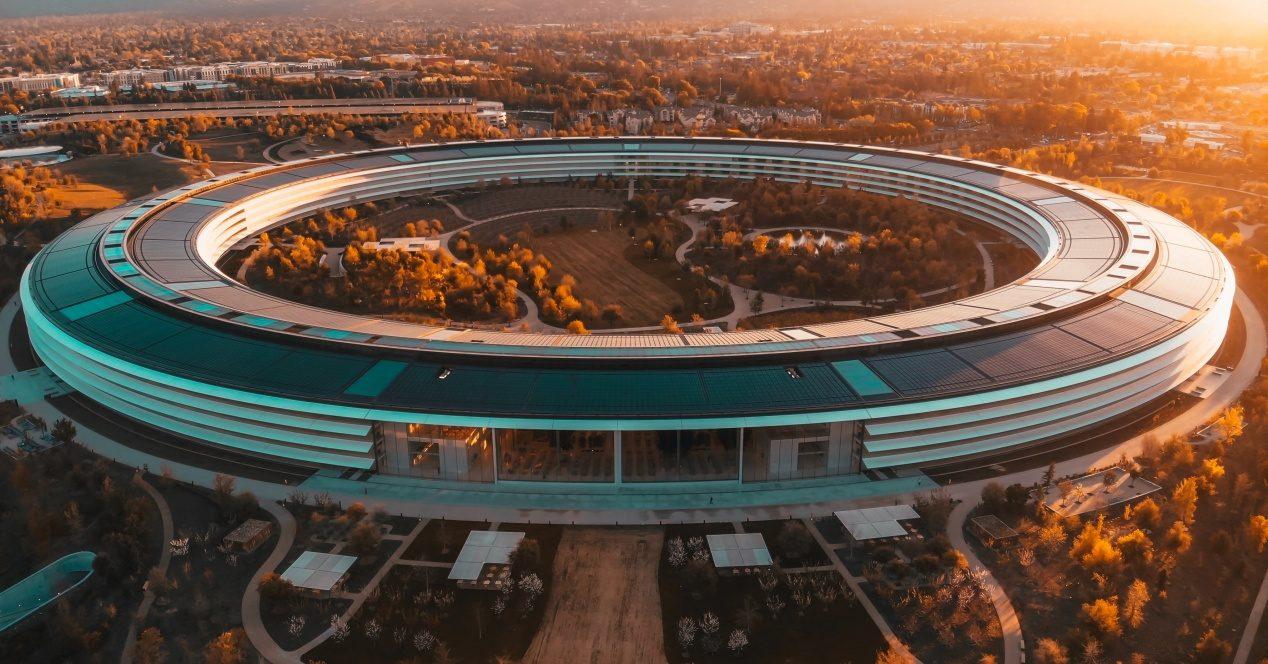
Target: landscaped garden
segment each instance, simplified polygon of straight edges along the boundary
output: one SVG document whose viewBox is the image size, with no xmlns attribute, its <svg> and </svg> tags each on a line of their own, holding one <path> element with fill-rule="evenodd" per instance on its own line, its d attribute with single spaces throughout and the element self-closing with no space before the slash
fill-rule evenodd
<svg viewBox="0 0 1268 664">
<path fill-rule="evenodd" d="M 666 658 L 671 662 L 743 661 L 760 662 L 832 661 L 870 664 L 885 646 L 884 638 L 836 571 L 785 573 L 777 567 L 754 574 L 720 575 L 714 566 L 704 536 L 736 532 L 729 524 L 666 525 L 659 574 Z"/>
<path fill-rule="evenodd" d="M 1255 445 L 1237 443 L 1243 432 L 1257 436 L 1263 420 L 1238 408 L 1225 414 L 1216 424 L 1220 434 L 1213 443 L 1197 447 L 1182 438 L 1146 442 L 1144 453 L 1132 460 L 1120 459 L 1117 480 L 1100 482 L 1085 490 L 1108 496 L 1075 498 L 1076 491 L 1048 492 L 1050 507 L 1034 499 L 1044 488 L 1078 484 L 1081 478 L 1059 478 L 1050 469 L 1034 494 L 1022 488 L 987 485 L 978 512 L 995 515 L 1019 532 L 1017 537 L 993 547 L 969 538 L 1016 605 L 1034 659 L 1044 664 L 1092 658 L 1125 661 L 1226 661 L 1244 625 L 1239 616 L 1246 615 L 1265 567 L 1264 546 L 1268 539 L 1268 520 L 1261 516 L 1266 497 L 1249 469 L 1264 468 L 1263 451 Z M 1135 495 L 1125 489 L 1137 475 L 1152 478 L 1162 487 L 1157 493 L 1120 501 L 1111 499 L 1114 494 Z M 1086 503 L 1095 506 L 1078 516 L 1062 517 L 1058 512 Z"/>
</svg>

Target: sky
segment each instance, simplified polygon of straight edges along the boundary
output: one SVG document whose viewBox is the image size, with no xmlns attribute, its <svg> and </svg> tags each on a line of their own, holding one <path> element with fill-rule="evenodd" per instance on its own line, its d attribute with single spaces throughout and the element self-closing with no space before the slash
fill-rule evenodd
<svg viewBox="0 0 1268 664">
<path fill-rule="evenodd" d="M 765 0 L 696 0 L 686 3 L 675 0 L 580 0 L 570 3 L 545 0 L 218 0 L 209 4 L 205 0 L 0 0 L 0 17 L 158 10 L 171 13 L 228 16 L 235 14 L 276 14 L 299 13 L 311 15 L 358 12 L 427 17 L 440 14 L 485 20 L 558 22 L 612 19 L 688 20 L 749 18 L 770 21 L 871 17 L 883 20 L 925 21 L 953 18 L 999 20 L 1013 18 L 1052 21 L 1057 28 L 1076 24 L 1115 30 L 1155 31 L 1162 37 L 1188 33 L 1212 41 L 1268 42 L 1268 0 L 800 0 L 795 3 L 771 3 Z"/>
</svg>

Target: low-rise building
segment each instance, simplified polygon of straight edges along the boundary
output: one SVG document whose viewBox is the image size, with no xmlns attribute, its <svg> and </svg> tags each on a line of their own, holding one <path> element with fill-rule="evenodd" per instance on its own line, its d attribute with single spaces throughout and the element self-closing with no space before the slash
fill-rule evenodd
<svg viewBox="0 0 1268 664">
<path fill-rule="evenodd" d="M 169 80 L 170 71 L 163 69 L 155 69 L 136 68 L 106 72 L 100 75 L 101 81 L 107 86 L 132 87 L 141 85 L 161 82 Z"/>
<path fill-rule="evenodd" d="M 22 74 L 15 76 L 0 78 L 0 91 L 14 91 L 33 92 L 50 91 L 79 86 L 80 82 L 79 74 L 71 73 L 50 73 L 46 74 Z"/>
</svg>

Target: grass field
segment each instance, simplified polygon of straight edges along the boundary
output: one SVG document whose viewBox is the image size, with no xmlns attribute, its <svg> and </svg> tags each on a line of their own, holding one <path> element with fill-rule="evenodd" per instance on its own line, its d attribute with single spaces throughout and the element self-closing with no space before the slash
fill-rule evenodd
<svg viewBox="0 0 1268 664">
<path fill-rule="evenodd" d="M 94 184 L 81 183 L 74 186 L 60 187 L 55 190 L 53 205 L 49 208 L 43 218 L 48 219 L 62 219 L 70 216 L 77 210 L 83 213 L 88 213 L 107 209 L 123 203 L 126 199 L 119 191 Z"/>
<path fill-rule="evenodd" d="M 581 229 L 534 236 L 532 243 L 534 250 L 548 257 L 559 274 L 571 274 L 578 280 L 577 295 L 595 301 L 600 307 L 614 303 L 623 307 L 623 318 L 616 323 L 618 327 L 646 326 L 658 324 L 665 314 L 682 307 L 684 300 L 665 280 L 678 278 L 649 272 L 629 260 L 626 249 L 633 245 L 625 229 Z M 679 267 L 670 259 L 660 259 L 673 272 L 677 272 Z M 638 260 L 646 264 L 640 253 Z"/>
<path fill-rule="evenodd" d="M 198 175 L 196 170 L 182 163 L 145 153 L 131 156 L 117 155 L 102 155 L 77 158 L 50 168 L 62 174 L 75 175 L 82 184 L 93 184 L 119 192 L 126 201 L 152 192 L 161 191 L 194 181 Z"/>
<path fill-rule="evenodd" d="M 258 132 L 249 131 L 245 132 L 236 128 L 218 129 L 191 137 L 191 141 L 198 144 L 214 161 L 262 163 L 267 163 L 262 154 L 263 148 L 268 145 L 271 141 Z M 242 157 L 238 153 L 238 147 L 242 147 Z"/>
</svg>

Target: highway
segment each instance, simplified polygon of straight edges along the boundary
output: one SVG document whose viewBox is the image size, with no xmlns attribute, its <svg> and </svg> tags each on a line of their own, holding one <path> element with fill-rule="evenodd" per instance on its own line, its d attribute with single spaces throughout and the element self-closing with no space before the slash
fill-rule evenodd
<svg viewBox="0 0 1268 664">
<path fill-rule="evenodd" d="M 410 113 L 429 114 L 447 113 L 472 114 L 476 112 L 476 101 L 471 98 L 412 98 L 370 99 L 324 99 L 192 102 L 50 108 L 35 110 L 22 114 L 22 122 L 72 122 L 142 120 L 187 117 L 193 115 L 208 115 L 218 117 L 246 117 L 303 114 L 336 113 L 364 115 L 394 115 Z"/>
</svg>

